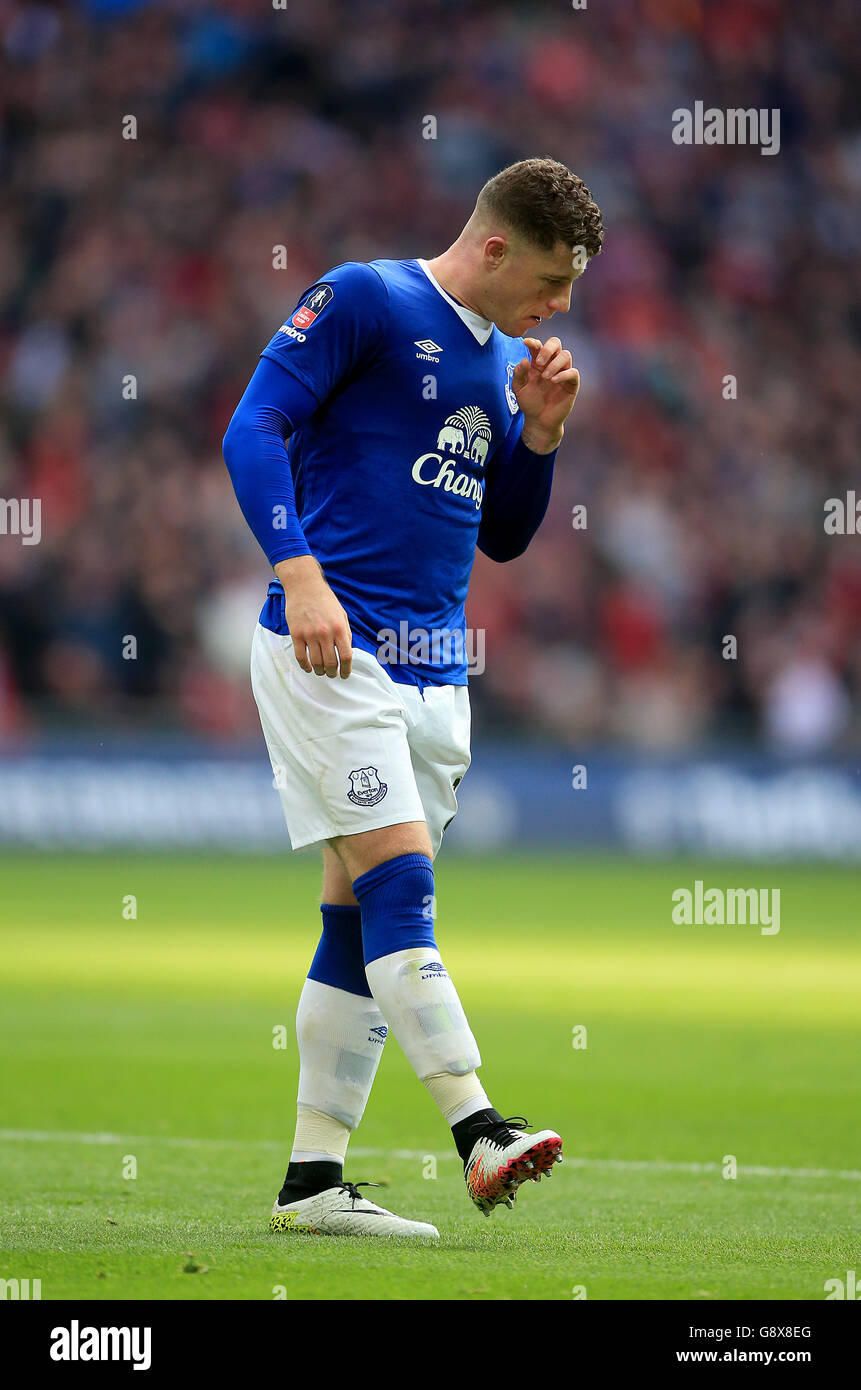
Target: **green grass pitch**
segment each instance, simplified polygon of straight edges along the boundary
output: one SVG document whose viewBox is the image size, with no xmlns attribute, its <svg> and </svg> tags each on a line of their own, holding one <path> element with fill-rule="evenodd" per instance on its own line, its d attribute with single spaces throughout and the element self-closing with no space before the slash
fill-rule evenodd
<svg viewBox="0 0 861 1390">
<path fill-rule="evenodd" d="M 280 858 L 24 855 L 0 858 L 0 1022 L 3 1063 L 0 1277 L 42 1279 L 42 1299 L 571 1299 L 582 1289 L 588 1299 L 824 1299 L 824 1281 L 861 1268 L 858 1120 L 858 875 L 835 866 L 661 863 L 550 857 L 446 858 L 439 860 L 437 937 L 482 1049 L 484 1086 L 500 1110 L 561 1131 L 567 1158 L 549 1181 L 522 1187 L 515 1209 L 485 1219 L 468 1201 L 448 1130 L 391 1037 L 345 1173 L 385 1184 L 373 1197 L 404 1215 L 434 1221 L 442 1239 L 431 1245 L 270 1234 L 266 1222 L 289 1155 L 295 1096 L 294 1006 L 319 932 L 317 860 L 286 853 Z M 780 887 L 781 930 L 767 937 L 754 926 L 674 926 L 670 893 L 700 877 L 709 886 Z M 137 898 L 137 919 L 122 916 L 125 896 Z M 722 1176 L 728 1154 L 739 1164 L 736 1179 Z M 287 1049 L 272 1046 L 279 1024 L 287 1030 Z M 586 1048 L 572 1046 L 579 1026 L 586 1027 Z"/>
</svg>

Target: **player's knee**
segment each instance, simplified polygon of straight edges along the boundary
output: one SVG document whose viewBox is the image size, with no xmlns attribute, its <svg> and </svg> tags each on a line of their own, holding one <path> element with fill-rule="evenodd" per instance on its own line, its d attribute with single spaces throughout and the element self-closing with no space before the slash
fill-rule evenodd
<svg viewBox="0 0 861 1390">
<path fill-rule="evenodd" d="M 434 926 L 434 874 L 430 856 L 422 853 L 406 853 L 385 861 L 353 880 L 353 891 L 361 906 L 364 959 L 366 965 L 380 958 L 411 947 L 435 948 Z"/>
<path fill-rule="evenodd" d="M 322 853 L 322 903 L 340 906 L 358 906 L 352 890 L 352 878 L 334 850 L 324 845 Z"/>
<path fill-rule="evenodd" d="M 347 836 L 341 836 L 330 840 L 327 849 L 334 853 L 343 866 L 350 882 L 379 865 L 407 854 L 423 854 L 433 861 L 433 851 L 429 830 L 425 820 L 399 823 Z"/>
</svg>

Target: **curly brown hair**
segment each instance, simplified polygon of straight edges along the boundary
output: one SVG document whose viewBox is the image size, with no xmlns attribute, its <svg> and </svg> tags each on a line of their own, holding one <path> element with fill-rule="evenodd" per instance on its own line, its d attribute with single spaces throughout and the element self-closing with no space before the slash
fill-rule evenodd
<svg viewBox="0 0 861 1390">
<path fill-rule="evenodd" d="M 504 168 L 485 184 L 478 195 L 476 210 L 483 218 L 489 214 L 541 250 L 552 250 L 560 241 L 571 247 L 583 246 L 590 258 L 600 254 L 603 241 L 602 215 L 586 184 L 563 164 L 549 156 L 521 160 Z"/>
</svg>

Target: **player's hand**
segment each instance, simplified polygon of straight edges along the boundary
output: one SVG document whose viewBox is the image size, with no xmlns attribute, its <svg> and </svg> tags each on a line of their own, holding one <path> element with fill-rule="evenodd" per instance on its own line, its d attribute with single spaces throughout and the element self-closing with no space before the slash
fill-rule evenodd
<svg viewBox="0 0 861 1390">
<path fill-rule="evenodd" d="M 327 582 L 317 561 L 312 556 L 302 556 L 280 562 L 273 567 L 285 590 L 285 617 L 293 643 L 296 660 L 304 671 L 333 678 L 339 674 L 344 680 L 351 674 L 352 666 L 351 630 L 346 612 Z"/>
<path fill-rule="evenodd" d="M 550 337 L 545 344 L 534 338 L 523 338 L 530 352 L 530 358 L 525 358 L 515 367 L 512 378 L 512 388 L 524 416 L 522 439 L 524 444 L 535 452 L 548 453 L 557 448 L 562 439 L 564 422 L 573 407 L 580 385 L 579 371 L 573 367 L 571 353 L 562 347 L 558 337 Z"/>
</svg>

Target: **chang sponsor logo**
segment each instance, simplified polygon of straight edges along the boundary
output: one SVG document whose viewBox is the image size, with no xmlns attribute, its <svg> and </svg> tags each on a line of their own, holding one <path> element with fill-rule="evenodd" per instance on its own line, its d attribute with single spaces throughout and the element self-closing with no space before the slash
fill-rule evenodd
<svg viewBox="0 0 861 1390">
<path fill-rule="evenodd" d="M 483 498 L 483 487 L 477 472 L 484 467 L 492 441 L 492 428 L 487 416 L 478 406 L 465 406 L 447 417 L 437 436 L 436 451 L 425 453 L 414 461 L 411 477 L 420 485 L 441 488 L 447 492 L 473 501 L 476 509 L 480 510 Z"/>
</svg>

